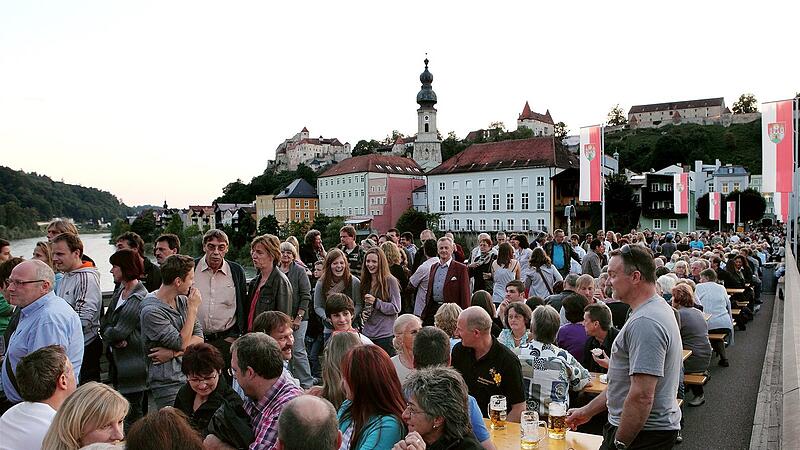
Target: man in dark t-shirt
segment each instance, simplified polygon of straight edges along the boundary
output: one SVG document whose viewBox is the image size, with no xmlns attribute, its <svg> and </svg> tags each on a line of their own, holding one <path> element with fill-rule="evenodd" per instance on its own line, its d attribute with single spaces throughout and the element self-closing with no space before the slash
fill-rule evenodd
<svg viewBox="0 0 800 450">
<path fill-rule="evenodd" d="M 492 320 L 488 313 L 480 307 L 474 306 L 466 309 L 459 315 L 456 330 L 463 340 L 455 346 L 452 352 L 452 366 L 462 374 L 470 394 L 475 398 L 484 417 L 488 417 L 488 408 L 489 400 L 492 395 L 505 395 L 508 409 L 507 421 L 519 423 L 521 413 L 525 407 L 525 400 L 523 388 L 521 367 L 518 357 L 509 349 L 498 342 L 491 334 Z"/>
<path fill-rule="evenodd" d="M 607 373 L 608 359 L 610 355 L 613 342 L 619 332 L 612 324 L 612 313 L 606 305 L 600 303 L 596 303 L 585 306 L 583 325 L 589 338 L 586 342 L 584 349 L 583 364 L 590 372 L 594 372 Z M 599 355 L 594 355 L 592 350 L 601 349 L 603 353 Z"/>
</svg>

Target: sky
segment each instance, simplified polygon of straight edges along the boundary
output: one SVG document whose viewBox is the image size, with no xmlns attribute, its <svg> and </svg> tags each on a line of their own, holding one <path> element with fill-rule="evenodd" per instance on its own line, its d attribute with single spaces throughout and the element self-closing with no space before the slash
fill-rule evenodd
<svg viewBox="0 0 800 450">
<path fill-rule="evenodd" d="M 797 56 L 799 1 L 673 1 L 669 2 L 597 1 L 520 2 L 428 1 L 379 2 L 371 1 L 220 1 L 5 0 L 0 3 L 0 164 L 111 192 L 129 205 L 169 203 L 172 208 L 213 202 L 228 182 L 261 174 L 280 143 L 307 126 L 312 136 L 335 137 L 354 146 L 361 139 L 382 139 L 396 129 L 409 136 L 416 132 L 416 94 L 426 52 L 438 99 L 438 127 L 443 136 L 453 130 L 459 138 L 496 120 L 513 129 L 526 100 L 537 113 L 549 109 L 555 122 L 564 121 L 573 135 L 582 127 L 602 123 L 615 103 L 627 111 L 632 105 L 723 96 L 729 108 L 742 93 L 753 92 L 760 101 L 788 99 L 800 90 L 800 60 Z"/>
</svg>

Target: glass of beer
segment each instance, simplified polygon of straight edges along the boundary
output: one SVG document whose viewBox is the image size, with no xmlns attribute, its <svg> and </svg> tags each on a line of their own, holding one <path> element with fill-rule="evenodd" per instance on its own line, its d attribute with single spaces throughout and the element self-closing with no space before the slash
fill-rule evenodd
<svg viewBox="0 0 800 450">
<path fill-rule="evenodd" d="M 507 408 L 507 401 L 505 395 L 491 395 L 488 408 L 488 413 L 490 421 L 490 427 L 494 430 L 502 430 L 506 428 Z"/>
<path fill-rule="evenodd" d="M 566 417 L 567 407 L 566 403 L 560 402 L 550 402 L 548 412 L 549 412 L 548 421 L 548 434 L 551 439 L 565 439 L 567 427 L 566 422 Z"/>
<path fill-rule="evenodd" d="M 523 411 L 521 415 L 520 425 L 521 441 L 521 450 L 531 450 L 539 448 L 539 442 L 547 436 L 548 431 L 546 422 L 540 421 L 537 411 Z"/>
</svg>

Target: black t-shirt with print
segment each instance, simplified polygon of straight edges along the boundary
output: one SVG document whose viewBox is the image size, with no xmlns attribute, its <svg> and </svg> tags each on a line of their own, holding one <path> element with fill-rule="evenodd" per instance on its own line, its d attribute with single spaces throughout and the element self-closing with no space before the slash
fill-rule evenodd
<svg viewBox="0 0 800 450">
<path fill-rule="evenodd" d="M 452 366 L 460 372 L 466 382 L 469 392 L 476 400 L 484 417 L 488 417 L 488 403 L 491 395 L 505 395 L 507 400 L 507 410 L 511 410 L 512 405 L 525 402 L 520 360 L 512 351 L 492 337 L 492 345 L 488 353 L 481 360 L 476 360 L 474 349 L 464 347 L 460 342 L 452 349 Z"/>
</svg>

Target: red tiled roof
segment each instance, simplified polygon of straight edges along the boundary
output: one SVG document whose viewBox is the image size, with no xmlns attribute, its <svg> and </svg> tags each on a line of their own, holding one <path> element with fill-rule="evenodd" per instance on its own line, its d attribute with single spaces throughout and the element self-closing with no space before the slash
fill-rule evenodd
<svg viewBox="0 0 800 450">
<path fill-rule="evenodd" d="M 366 172 L 372 172 L 420 176 L 425 174 L 418 164 L 412 159 L 398 156 L 394 156 L 374 154 L 348 158 L 336 164 L 323 173 L 320 177 L 324 177 L 340 175 L 351 173 Z"/>
<path fill-rule="evenodd" d="M 546 123 L 550 124 L 554 124 L 554 123 L 548 109 L 545 114 L 542 114 L 534 112 L 531 109 L 527 100 L 522 112 L 519 116 L 518 120 L 535 120 Z"/>
<path fill-rule="evenodd" d="M 308 127 L 303 127 L 303 130 L 302 128 L 301 132 L 305 132 L 307 133 L 310 131 L 306 128 Z"/>
<path fill-rule="evenodd" d="M 641 105 L 635 105 L 631 107 L 628 114 L 662 111 L 694 108 L 724 106 L 724 98 L 720 97 L 721 98 L 714 98 L 683 101 Z"/>
<path fill-rule="evenodd" d="M 538 137 L 524 140 L 509 140 L 497 142 L 474 144 L 430 171 L 429 175 L 452 173 L 483 171 L 532 167 L 558 167 L 562 168 L 577 167 L 577 159 L 564 149 L 557 148 L 553 137 Z"/>
</svg>

